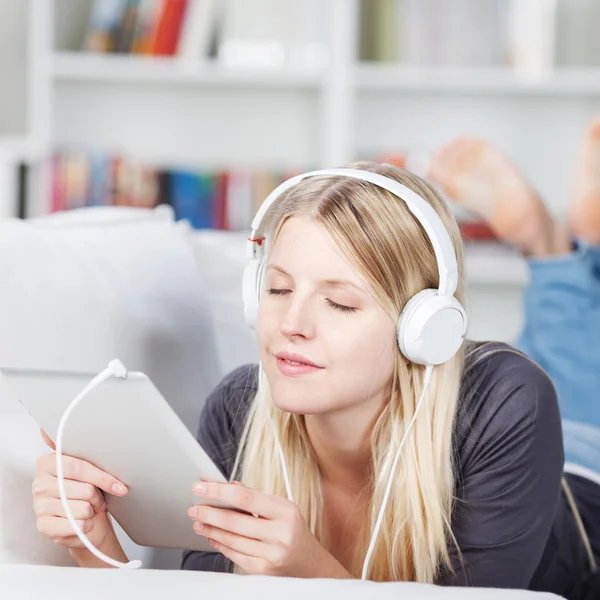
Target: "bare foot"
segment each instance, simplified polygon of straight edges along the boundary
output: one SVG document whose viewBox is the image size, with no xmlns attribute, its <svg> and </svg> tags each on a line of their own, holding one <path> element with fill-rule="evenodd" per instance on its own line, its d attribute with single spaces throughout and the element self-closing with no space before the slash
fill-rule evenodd
<svg viewBox="0 0 600 600">
<path fill-rule="evenodd" d="M 589 126 L 583 141 L 575 176 L 572 203 L 569 213 L 569 223 L 571 230 L 575 235 L 592 244 L 600 244 L 600 115 L 597 115 Z"/>
<path fill-rule="evenodd" d="M 481 139 L 464 137 L 458 139 L 439 150 L 433 158 L 429 176 L 443 188 L 458 204 L 487 221 L 498 238 L 516 246 L 526 255 L 544 256 L 570 251 L 570 242 L 566 229 L 553 219 L 538 196 L 521 175 L 515 166 L 498 150 L 491 144 Z"/>
</svg>

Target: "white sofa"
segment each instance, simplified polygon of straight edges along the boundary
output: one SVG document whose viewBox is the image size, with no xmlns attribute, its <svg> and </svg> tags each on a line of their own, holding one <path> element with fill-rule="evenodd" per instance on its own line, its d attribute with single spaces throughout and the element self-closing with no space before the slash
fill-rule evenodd
<svg viewBox="0 0 600 600">
<path fill-rule="evenodd" d="M 185 223 L 174 223 L 172 213 L 166 206 L 154 211 L 118 208 L 88 209 L 29 222 L 0 219 L 0 365 L 101 371 L 112 358 L 119 357 L 129 369 L 147 372 L 194 434 L 204 398 L 225 372 L 242 363 L 256 360 L 254 337 L 244 324 L 240 294 L 242 272 L 245 264 L 243 235 L 211 232 L 192 233 Z M 73 597 L 78 593 L 90 598 L 162 597 L 168 593 L 232 596 L 242 591 L 246 598 L 315 597 L 343 594 L 348 598 L 399 598 L 527 598 L 535 595 L 517 591 L 443 589 L 430 586 L 313 580 L 307 581 L 184 572 L 179 571 L 180 551 L 137 547 L 117 525 L 118 534 L 130 559 L 141 558 L 146 568 L 136 571 L 78 569 L 65 548 L 59 548 L 36 531 L 31 492 L 35 459 L 41 454 L 51 452 L 41 439 L 37 425 L 0 381 L 0 588 L 2 598 Z"/>
</svg>

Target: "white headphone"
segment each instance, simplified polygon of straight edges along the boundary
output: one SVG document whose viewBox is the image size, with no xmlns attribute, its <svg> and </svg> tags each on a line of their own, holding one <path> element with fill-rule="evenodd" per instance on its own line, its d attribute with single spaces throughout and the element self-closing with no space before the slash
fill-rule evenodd
<svg viewBox="0 0 600 600">
<path fill-rule="evenodd" d="M 249 263 L 244 270 L 242 286 L 245 319 L 250 327 L 255 326 L 262 287 L 263 274 L 265 269 L 264 218 L 271 206 L 282 194 L 305 178 L 326 175 L 351 177 L 374 184 L 391 192 L 404 202 L 423 227 L 431 242 L 436 256 L 439 273 L 439 289 L 426 289 L 419 292 L 408 301 L 401 313 L 397 327 L 397 340 L 400 351 L 411 362 L 424 365 L 437 365 L 449 361 L 462 345 L 469 321 L 465 309 L 454 296 L 458 282 L 458 270 L 456 257 L 450 237 L 441 219 L 429 203 L 412 190 L 388 177 L 365 170 L 338 168 L 312 171 L 290 178 L 277 187 L 265 200 L 259 209 L 252 223 L 252 229 L 247 248 Z"/>
</svg>

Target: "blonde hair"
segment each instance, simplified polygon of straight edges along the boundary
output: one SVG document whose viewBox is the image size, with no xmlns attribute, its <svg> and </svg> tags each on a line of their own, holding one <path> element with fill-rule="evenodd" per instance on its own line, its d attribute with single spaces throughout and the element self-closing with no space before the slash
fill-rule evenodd
<svg viewBox="0 0 600 600">
<path fill-rule="evenodd" d="M 434 582 L 442 569 L 450 569 L 451 518 L 454 496 L 453 430 L 465 355 L 462 348 L 450 361 L 434 368 L 426 397 L 404 446 L 367 576 L 370 580 Z M 378 302 L 396 321 L 407 301 L 420 290 L 438 287 L 438 266 L 432 246 L 424 230 L 401 199 L 381 188 L 357 179 L 335 176 L 321 176 L 303 180 L 287 192 L 267 215 L 272 247 L 284 222 L 293 216 L 307 217 L 323 225 L 371 286 Z M 266 376 L 261 369 L 257 392 L 250 408 L 232 474 L 250 487 L 286 498 L 286 489 L 275 438 L 268 419 L 273 421 L 286 459 L 293 497 L 310 529 L 326 549 L 329 543 L 323 524 L 319 469 L 302 415 L 286 413 L 278 409 L 272 401 Z M 389 387 L 389 399 L 376 422 L 371 435 L 372 455 L 370 480 L 364 486 L 370 496 L 370 515 L 362 527 L 348 569 L 355 577 L 360 577 L 363 562 L 385 490 L 394 453 L 413 416 L 423 385 L 425 367 L 407 362 L 398 349 Z M 431 204 L 447 227 L 456 252 L 460 277 L 456 297 L 464 302 L 463 249 L 457 224 L 448 207 L 433 188 L 417 176 L 397 166 L 367 162 L 359 162 L 347 166 L 383 174 L 409 187 Z"/>
</svg>

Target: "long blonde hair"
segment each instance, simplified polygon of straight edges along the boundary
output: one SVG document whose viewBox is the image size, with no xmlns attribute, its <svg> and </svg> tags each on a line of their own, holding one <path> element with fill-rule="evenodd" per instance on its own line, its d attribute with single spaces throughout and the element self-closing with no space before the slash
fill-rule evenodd
<svg viewBox="0 0 600 600">
<path fill-rule="evenodd" d="M 403 581 L 434 582 L 443 568 L 450 568 L 451 522 L 454 494 L 453 430 L 465 355 L 462 348 L 450 361 L 434 368 L 426 398 L 404 446 L 371 562 L 367 578 L 378 581 Z M 407 301 L 421 289 L 437 287 L 439 278 L 436 258 L 426 233 L 401 199 L 383 189 L 356 179 L 336 176 L 320 176 L 304 180 L 288 191 L 268 214 L 268 239 L 272 247 L 284 222 L 292 216 L 308 217 L 324 226 L 371 286 L 379 303 L 396 321 Z M 327 548 L 328 541 L 322 519 L 323 509 L 319 469 L 302 415 L 291 414 L 279 410 L 272 401 L 266 376 L 261 369 L 257 392 L 251 406 L 233 469 L 233 476 L 250 487 L 286 498 L 286 489 L 275 438 L 268 419 L 273 421 L 286 459 L 293 497 L 313 534 Z M 370 513 L 361 529 L 349 569 L 354 576 L 360 577 L 363 562 L 385 490 L 393 456 L 413 416 L 423 385 L 425 367 L 407 362 L 398 349 L 389 387 L 389 399 L 376 422 L 371 435 L 372 471 L 365 487 L 370 495 Z M 460 277 L 456 297 L 464 303 L 463 248 L 457 224 L 448 207 L 433 188 L 417 176 L 399 167 L 369 162 L 359 162 L 347 166 L 379 173 L 408 186 L 431 204 L 447 227 L 456 252 Z"/>
</svg>

